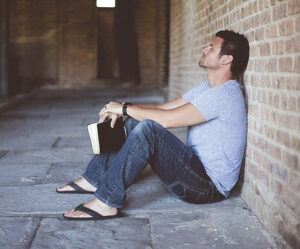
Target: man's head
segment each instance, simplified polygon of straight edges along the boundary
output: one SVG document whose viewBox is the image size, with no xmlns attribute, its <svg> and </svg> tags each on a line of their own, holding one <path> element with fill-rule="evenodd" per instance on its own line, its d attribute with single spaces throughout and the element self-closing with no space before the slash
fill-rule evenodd
<svg viewBox="0 0 300 249">
<path fill-rule="evenodd" d="M 249 43 L 247 39 L 244 35 L 231 31 L 227 30 L 223 30 L 216 33 L 215 37 L 213 37 L 209 45 L 203 49 L 203 54 L 199 63 L 200 67 L 207 69 L 216 70 L 222 67 L 226 67 L 229 68 L 233 78 L 239 79 L 242 74 L 246 69 L 248 63 L 249 57 Z"/>
</svg>

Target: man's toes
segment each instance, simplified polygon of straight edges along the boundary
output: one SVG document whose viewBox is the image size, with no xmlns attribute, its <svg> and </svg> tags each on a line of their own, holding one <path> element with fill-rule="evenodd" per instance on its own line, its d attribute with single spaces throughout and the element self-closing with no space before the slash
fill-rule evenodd
<svg viewBox="0 0 300 249">
<path fill-rule="evenodd" d="M 84 217 L 89 217 L 91 216 L 85 213 L 80 211 L 76 211 L 73 209 L 68 211 L 67 211 L 63 214 L 67 217 L 79 217 L 86 218 Z"/>
<path fill-rule="evenodd" d="M 75 210 L 73 209 L 71 210 L 69 210 L 64 213 L 65 216 L 69 216 L 73 213 L 74 213 Z"/>
<path fill-rule="evenodd" d="M 74 189 L 70 186 L 68 185 L 67 185 L 59 187 L 56 189 L 59 191 L 70 191 Z"/>
</svg>

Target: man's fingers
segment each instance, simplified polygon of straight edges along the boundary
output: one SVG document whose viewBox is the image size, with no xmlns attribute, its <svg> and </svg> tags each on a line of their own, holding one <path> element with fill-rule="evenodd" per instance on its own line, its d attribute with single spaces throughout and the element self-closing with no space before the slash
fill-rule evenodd
<svg viewBox="0 0 300 249">
<path fill-rule="evenodd" d="M 109 117 L 109 113 L 105 113 L 101 115 L 100 116 L 99 123 L 103 123 L 101 122 L 105 121 L 106 118 Z"/>
<path fill-rule="evenodd" d="M 111 128 L 113 128 L 115 124 L 118 117 L 117 115 L 113 114 L 110 116 L 111 120 Z"/>
<path fill-rule="evenodd" d="M 99 113 L 100 116 L 104 114 L 107 110 L 104 108 L 103 107 Z"/>
</svg>

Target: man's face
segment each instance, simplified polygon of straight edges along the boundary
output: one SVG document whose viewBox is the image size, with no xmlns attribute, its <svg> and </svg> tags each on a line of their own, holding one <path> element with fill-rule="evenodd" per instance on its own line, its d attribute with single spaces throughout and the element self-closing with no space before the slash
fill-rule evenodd
<svg viewBox="0 0 300 249">
<path fill-rule="evenodd" d="M 202 56 L 199 62 L 199 66 L 205 69 L 212 69 L 214 70 L 219 69 L 220 65 L 220 59 L 219 55 L 221 48 L 222 42 L 223 44 L 223 39 L 219 37 L 216 37 L 212 38 L 209 45 L 204 48 L 203 48 L 202 52 L 203 52 Z"/>
</svg>

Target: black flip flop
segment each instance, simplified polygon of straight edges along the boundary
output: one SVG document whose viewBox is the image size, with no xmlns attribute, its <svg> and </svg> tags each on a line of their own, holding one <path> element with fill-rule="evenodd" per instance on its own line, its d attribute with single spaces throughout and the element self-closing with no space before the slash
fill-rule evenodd
<svg viewBox="0 0 300 249">
<path fill-rule="evenodd" d="M 56 189 L 56 192 L 59 193 L 77 194 L 91 194 L 95 193 L 93 191 L 89 191 L 85 190 L 79 186 L 75 183 L 73 182 L 69 182 L 70 183 L 66 184 L 66 186 L 68 185 L 72 187 L 75 190 L 71 190 L 59 191 Z"/>
<path fill-rule="evenodd" d="M 84 206 L 84 204 L 81 204 L 75 208 L 75 211 L 80 211 L 84 213 L 88 214 L 92 217 L 86 217 L 82 218 L 78 217 L 68 217 L 63 214 L 63 216 L 65 219 L 74 220 L 100 220 L 111 219 L 118 218 L 122 217 L 121 213 L 119 212 L 115 215 L 106 216 L 102 216 L 102 215 Z"/>
</svg>

